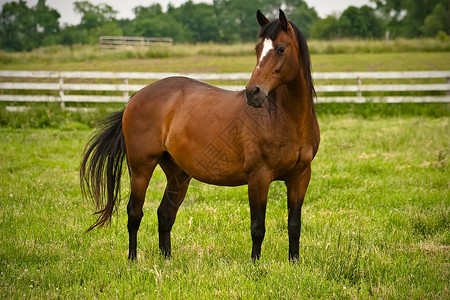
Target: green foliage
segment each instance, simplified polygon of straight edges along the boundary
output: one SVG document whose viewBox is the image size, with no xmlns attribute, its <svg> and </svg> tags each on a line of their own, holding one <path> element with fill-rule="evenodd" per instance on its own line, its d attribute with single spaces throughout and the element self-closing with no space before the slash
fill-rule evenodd
<svg viewBox="0 0 450 300">
<path fill-rule="evenodd" d="M 70 46 L 78 44 L 86 43 L 89 37 L 88 35 L 88 31 L 84 29 L 84 30 L 80 29 L 76 26 L 67 26 L 61 31 L 60 38 L 60 44 Z"/>
<path fill-rule="evenodd" d="M 183 28 L 177 28 L 180 36 L 180 37 L 175 40 L 182 42 L 202 41 L 205 42 L 219 41 L 218 33 L 220 29 L 217 21 L 214 6 L 203 3 L 195 4 L 191 1 L 188 1 L 176 9 L 172 7 L 168 12 L 168 14 L 172 19 L 177 21 L 178 26 Z"/>
<path fill-rule="evenodd" d="M 385 30 L 383 22 L 376 14 L 376 10 L 366 5 L 359 8 L 352 6 L 349 7 L 338 17 L 330 15 L 324 19 L 317 19 L 312 23 L 311 36 L 316 39 L 356 38 L 362 38 L 369 39 L 380 38 L 384 36 Z"/>
<path fill-rule="evenodd" d="M 163 14 L 161 5 L 157 4 L 147 7 L 138 7 L 135 9 L 136 17 L 134 20 L 129 22 L 126 26 L 128 35 L 134 36 L 155 37 L 171 37 L 178 42 L 183 43 L 191 40 L 192 33 L 187 26 L 181 22 L 177 21 L 175 15 L 171 14 Z"/>
<path fill-rule="evenodd" d="M 312 37 L 318 39 L 330 39 L 346 37 L 357 38 L 382 38 L 386 30 L 390 32 L 390 36 L 396 38 L 400 37 L 409 38 L 413 38 L 421 36 L 436 36 L 439 31 L 450 33 L 450 24 L 449 20 L 450 8 L 450 0 L 398 0 L 394 1 L 376 0 L 372 0 L 376 5 L 376 10 L 366 5 L 359 8 L 351 6 L 346 9 L 340 16 L 328 16 L 324 19 L 319 19 L 312 23 Z"/>
<path fill-rule="evenodd" d="M 300 0 L 291 0 L 286 2 L 286 8 L 283 7 L 284 11 L 287 15 L 290 21 L 297 25 L 298 28 L 300 28 L 307 38 L 312 37 L 311 31 L 311 27 L 314 22 L 319 19 L 318 15 L 314 8 L 308 6 L 305 1 Z"/>
<path fill-rule="evenodd" d="M 288 0 L 280 2 L 273 0 L 252 0 L 244 2 L 240 0 L 215 0 L 213 4 L 186 2 L 178 7 L 170 5 L 167 11 L 163 11 L 161 5 L 155 4 L 147 7 L 139 6 L 134 9 L 136 17 L 132 20 L 117 20 L 117 12 L 111 6 L 104 4 L 95 5 L 87 1 L 78 1 L 74 3 L 74 11 L 81 15 L 81 23 L 75 26 L 66 26 L 60 30 L 58 20 L 59 14 L 45 5 L 45 0 L 40 0 L 36 8 L 28 8 L 25 1 L 21 0 L 17 3 L 8 3 L 4 5 L 3 17 L 0 16 L 0 31 L 5 32 L 4 42 L 0 45 L 2 49 L 18 51 L 29 50 L 44 45 L 60 44 L 67 45 L 97 43 L 99 35 L 121 35 L 151 37 L 171 37 L 178 43 L 218 42 L 229 43 L 254 41 L 259 28 L 255 16 L 258 8 L 265 12 L 272 18 L 277 18 L 280 5 L 284 7 L 290 18 L 308 35 L 310 24 L 319 17 L 313 8 L 309 8 L 304 0 Z M 27 41 L 23 36 L 24 32 L 35 30 L 36 24 L 44 28 L 42 38 L 46 43 Z M 32 15 L 36 15 L 37 21 L 33 21 Z M 1 23 L 5 24 L 2 29 Z"/>
<path fill-rule="evenodd" d="M 106 4 L 93 5 L 88 1 L 75 1 L 74 4 L 74 11 L 77 13 L 82 15 L 81 22 L 79 26 L 85 28 L 89 30 L 102 25 L 102 24 L 106 23 L 115 22 L 116 18 L 118 12 L 116 11 L 110 6 Z"/>
<path fill-rule="evenodd" d="M 381 38 L 384 34 L 384 29 L 380 19 L 376 17 L 375 12 L 373 9 L 367 6 L 363 6 L 359 9 L 355 7 L 351 6 L 344 11 L 339 20 L 339 25 L 341 32 L 342 37 L 371 38 Z"/>
<path fill-rule="evenodd" d="M 316 21 L 312 23 L 311 30 L 311 34 L 313 38 L 318 39 L 322 39 L 329 40 L 338 38 L 340 35 L 338 21 L 339 20 L 335 17 L 330 15 L 323 19 L 316 20 Z"/>
<path fill-rule="evenodd" d="M 93 4 L 88 1 L 75 1 L 73 10 L 82 16 L 80 24 L 60 27 L 59 20 L 60 16 L 57 11 L 48 7 L 45 0 L 39 0 L 36 6 L 29 8 L 24 0 L 4 4 L 0 16 L 0 48 L 9 51 L 29 51 L 38 47 L 59 44 L 67 45 L 84 44 L 96 44 L 100 35 L 119 35 L 153 37 L 171 37 L 178 43 L 218 42 L 223 43 L 253 42 L 259 29 L 255 16 L 256 9 L 260 9 L 271 19 L 278 18 L 278 9 L 282 7 L 289 19 L 297 25 L 308 38 L 321 39 L 351 38 L 372 39 L 381 39 L 388 29 L 393 37 L 441 36 L 450 34 L 449 16 L 449 0 L 398 0 L 394 1 L 374 0 L 376 8 L 366 6 L 358 7 L 350 6 L 339 15 L 319 18 L 314 8 L 308 6 L 304 0 L 216 0 L 211 4 L 188 1 L 177 7 L 170 5 L 164 12 L 161 4 L 134 7 L 135 18 L 118 20 L 116 11 L 107 4 Z"/>
<path fill-rule="evenodd" d="M 449 39 L 449 35 L 446 33 L 440 30 L 437 35 L 437 38 L 441 41 L 445 41 Z"/>
<path fill-rule="evenodd" d="M 450 32 L 450 24 L 449 26 L 450 18 L 450 0 L 447 0 L 447 3 L 438 3 L 434 8 L 431 14 L 426 17 L 423 26 L 420 28 L 424 35 L 429 36 L 434 36 L 441 32 L 446 32 L 448 35 Z"/>
<path fill-rule="evenodd" d="M 59 23 L 60 14 L 56 10 L 52 9 L 46 5 L 46 0 L 38 0 L 38 2 L 34 8 L 33 16 L 38 27 L 37 28 L 41 38 L 44 38 L 49 36 L 53 36 L 58 33 L 60 28 Z"/>
<path fill-rule="evenodd" d="M 393 37 L 400 37 L 412 38 L 420 36 L 436 36 L 440 30 L 450 34 L 450 24 L 449 20 L 450 4 L 450 0 L 397 0 L 393 1 L 381 0 L 371 0 L 376 4 L 378 12 L 382 15 L 388 29 Z"/>
<path fill-rule="evenodd" d="M 19 128 L 57 128 L 61 129 L 70 128 L 90 128 L 94 126 L 99 118 L 107 112 L 110 112 L 123 106 L 107 104 L 109 105 L 99 105 L 94 109 L 84 106 L 72 106 L 72 108 L 77 108 L 77 110 L 65 110 L 61 108 L 60 104 L 56 103 L 47 103 L 45 104 L 29 105 L 25 107 L 20 105 L 18 109 L 23 108 L 23 111 L 14 111 L 8 110 L 6 105 L 2 104 L 0 107 L 0 127 Z"/>
<path fill-rule="evenodd" d="M 359 117 L 366 119 L 376 117 L 395 117 L 418 116 L 427 116 L 436 118 L 443 117 L 450 117 L 450 104 L 440 103 L 420 103 L 422 104 L 414 103 L 391 104 L 381 103 L 369 103 L 353 104 L 331 103 L 320 103 L 320 99 L 316 105 L 316 110 L 319 115 L 348 115 L 354 117 L 352 118 Z"/>
<path fill-rule="evenodd" d="M 244 1 L 238 0 L 218 0 L 214 2 L 218 21 L 221 27 L 222 35 L 222 41 L 227 42 L 234 42 L 255 40 L 259 27 L 259 26 L 256 20 L 256 8 L 265 11 L 262 0 L 248 0 Z"/>
<path fill-rule="evenodd" d="M 39 0 L 35 7 L 31 8 L 27 7 L 26 2 L 22 0 L 18 2 L 10 2 L 3 5 L 0 15 L 0 48 L 6 50 L 20 51 L 24 50 L 28 51 L 38 47 L 42 46 L 45 39 L 54 36 L 59 33 L 59 20 L 60 16 L 57 11 L 46 6 L 45 0 Z"/>
<path fill-rule="evenodd" d="M 89 44 L 93 45 L 97 45 L 100 36 L 121 36 L 122 34 L 122 29 L 114 22 L 109 22 L 107 23 L 103 23 L 99 26 L 92 28 L 87 32 L 89 32 L 88 37 Z"/>
</svg>

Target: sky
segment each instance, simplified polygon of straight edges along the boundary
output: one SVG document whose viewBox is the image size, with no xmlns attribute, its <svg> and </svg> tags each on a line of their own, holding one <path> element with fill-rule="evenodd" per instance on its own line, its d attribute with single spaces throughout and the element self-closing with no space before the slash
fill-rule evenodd
<svg viewBox="0 0 450 300">
<path fill-rule="evenodd" d="M 89 0 L 92 4 L 97 5 L 101 3 L 105 3 L 109 5 L 114 9 L 118 11 L 118 18 L 121 19 L 127 18 L 129 19 L 134 18 L 133 8 L 140 6 L 149 6 L 158 3 L 162 5 L 163 9 L 166 9 L 169 3 L 177 7 L 188 0 Z M 341 12 L 351 5 L 358 7 L 365 5 L 372 5 L 369 0 L 305 0 L 310 7 L 314 7 L 321 18 L 325 17 L 336 12 Z M 73 12 L 73 3 L 77 0 L 47 0 L 46 2 L 47 6 L 54 8 L 61 14 L 60 23 L 63 24 L 75 25 L 80 23 L 81 16 Z M 36 5 L 38 0 L 26 0 L 29 7 Z M 193 0 L 194 3 L 206 2 L 207 3 L 212 3 L 212 0 Z M 5 3 L 19 0 L 0 0 L 1 7 Z"/>
</svg>

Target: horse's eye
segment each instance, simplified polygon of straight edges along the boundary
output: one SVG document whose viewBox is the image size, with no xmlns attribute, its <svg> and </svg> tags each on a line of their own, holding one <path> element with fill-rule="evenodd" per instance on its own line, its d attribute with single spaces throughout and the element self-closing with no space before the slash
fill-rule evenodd
<svg viewBox="0 0 450 300">
<path fill-rule="evenodd" d="M 279 47 L 277 51 L 277 53 L 281 55 L 284 54 L 284 53 L 286 49 L 285 47 Z"/>
</svg>

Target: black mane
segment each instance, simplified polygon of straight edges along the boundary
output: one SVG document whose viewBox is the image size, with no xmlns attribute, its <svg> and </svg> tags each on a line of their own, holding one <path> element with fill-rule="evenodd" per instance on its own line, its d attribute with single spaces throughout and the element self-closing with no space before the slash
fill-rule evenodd
<svg viewBox="0 0 450 300">
<path fill-rule="evenodd" d="M 313 99 L 316 95 L 313 83 L 311 71 L 311 62 L 309 50 L 307 45 L 305 35 L 301 32 L 296 25 L 289 21 L 289 22 L 294 30 L 299 46 L 300 51 L 300 55 L 299 59 L 302 60 L 305 67 L 305 71 L 306 79 L 310 88 L 311 96 L 311 101 L 313 104 Z M 272 40 L 275 40 L 281 30 L 281 24 L 280 20 L 276 19 L 265 25 L 261 28 L 258 34 L 258 38 L 264 39 L 268 38 Z"/>
</svg>

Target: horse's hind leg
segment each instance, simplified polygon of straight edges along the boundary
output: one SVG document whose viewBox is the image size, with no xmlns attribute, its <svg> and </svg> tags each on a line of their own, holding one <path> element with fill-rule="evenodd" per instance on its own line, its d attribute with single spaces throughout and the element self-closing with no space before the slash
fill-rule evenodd
<svg viewBox="0 0 450 300">
<path fill-rule="evenodd" d="M 167 177 L 167 184 L 163 198 L 157 211 L 158 218 L 159 246 L 161 252 L 166 257 L 170 257 L 171 253 L 171 246 L 170 233 L 176 217 L 177 211 L 184 199 L 191 179 L 191 177 L 187 174 L 173 162 L 170 156 L 166 153 L 160 162 L 160 164 Z"/>
<path fill-rule="evenodd" d="M 146 192 L 150 179 L 157 164 L 157 160 L 149 161 L 137 168 L 130 167 L 131 173 L 131 193 L 127 208 L 128 218 L 129 246 L 129 254 L 128 256 L 129 260 L 135 260 L 137 253 L 137 234 L 143 215 L 142 207 L 143 207 Z"/>
</svg>

